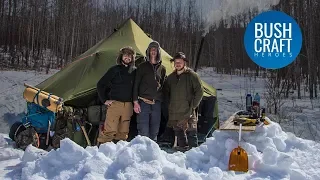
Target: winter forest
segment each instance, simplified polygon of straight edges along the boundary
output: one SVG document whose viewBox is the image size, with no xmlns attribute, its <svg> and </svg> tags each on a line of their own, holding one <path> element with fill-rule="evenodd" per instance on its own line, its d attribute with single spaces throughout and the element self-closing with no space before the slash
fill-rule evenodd
<svg viewBox="0 0 320 180">
<path fill-rule="evenodd" d="M 108 37 L 125 19 L 132 18 L 152 38 L 158 41 L 169 54 L 184 50 L 194 66 L 202 36 L 204 36 L 204 42 L 200 57 L 199 66 L 214 67 L 218 73 L 255 77 L 260 76 L 269 76 L 269 89 L 277 89 L 277 93 L 288 97 L 291 91 L 297 90 L 297 97 L 301 99 L 301 92 L 308 92 L 310 99 L 317 98 L 317 92 L 320 88 L 319 84 L 320 74 L 319 68 L 320 44 L 315 42 L 320 41 L 320 36 L 315 35 L 320 31 L 320 2 L 315 0 L 267 0 L 263 2 L 253 1 L 225 1 L 221 2 L 204 0 L 199 1 L 193 0 L 164 0 L 160 1 L 146 0 L 67 0 L 0 0 L 0 68 L 5 69 L 32 69 L 37 70 L 53 68 L 58 69 L 63 67 L 102 39 Z M 278 70 L 264 70 L 251 61 L 244 50 L 243 37 L 246 25 L 260 12 L 270 9 L 280 10 L 294 17 L 300 26 L 303 34 L 303 44 L 301 52 L 297 59 L 288 67 Z"/>
<path fill-rule="evenodd" d="M 0 0 L 0 179 L 188 179 L 218 180 L 227 179 L 265 179 L 320 180 L 320 59 L 320 4 L 320 0 Z M 142 99 L 149 109 L 161 109 L 156 114 L 159 124 L 144 111 L 140 117 L 141 107 L 133 102 L 133 112 L 128 119 L 129 109 L 126 104 L 115 107 L 122 117 L 110 117 L 110 107 L 115 98 L 98 99 L 97 87 L 104 71 L 113 73 L 105 84 L 116 94 L 127 96 L 125 101 L 133 100 L 129 87 L 130 82 L 139 92 L 137 96 L 140 103 L 140 91 L 156 94 L 161 84 L 157 80 L 156 67 L 147 63 L 151 74 L 153 69 L 155 79 L 143 70 L 145 82 L 139 83 L 147 87 L 144 91 L 131 78 L 132 63 L 122 55 L 135 54 L 122 51 L 117 56 L 123 60 L 120 70 L 107 71 L 116 60 L 117 49 L 125 44 L 138 49 L 138 59 L 152 39 L 159 42 L 162 49 L 172 56 L 177 52 L 184 52 L 189 61 L 188 65 L 205 85 L 203 95 L 194 118 L 188 114 L 180 121 L 176 114 L 182 114 L 184 106 L 195 112 L 193 94 L 200 97 L 199 80 L 194 86 L 196 78 L 184 78 L 186 83 L 164 86 L 169 90 L 168 107 L 157 108 Z M 302 35 L 302 47 L 299 55 L 290 65 L 276 70 L 261 68 L 246 54 L 247 40 L 243 43 L 247 26 L 257 15 L 270 10 L 281 11 L 294 18 L 300 27 Z M 109 134 L 108 140 L 115 131 L 104 127 L 110 124 L 121 133 L 116 133 L 115 138 L 120 134 L 128 139 L 102 143 L 100 134 Z M 170 55 L 162 53 L 167 75 L 178 70 L 179 60 L 169 64 Z M 144 124 L 148 132 L 160 130 L 156 141 L 140 134 L 138 125 Z M 181 139 L 187 139 L 189 145 L 179 148 Z M 180 70 L 174 80 L 165 82 L 180 82 Z M 168 129 L 171 122 L 180 126 L 180 131 L 175 131 L 176 125 Z M 140 120 L 142 116 L 147 117 L 149 126 Z M 278 20 L 279 13 L 275 13 L 270 19 Z M 199 143 L 192 148 L 189 140 Z M 297 34 L 299 44 L 293 46 L 300 47 L 300 33 Z M 107 40 L 93 48 L 100 40 Z M 183 132 L 188 136 L 178 138 Z M 168 110 L 166 119 L 163 109 Z M 119 29 L 126 21 L 125 28 Z"/>
</svg>

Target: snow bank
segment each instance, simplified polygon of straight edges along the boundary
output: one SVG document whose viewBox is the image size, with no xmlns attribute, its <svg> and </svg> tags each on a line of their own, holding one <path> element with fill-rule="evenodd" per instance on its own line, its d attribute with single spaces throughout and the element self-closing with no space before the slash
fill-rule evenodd
<svg viewBox="0 0 320 180">
<path fill-rule="evenodd" d="M 4 135 L 0 134 L 0 161 L 5 161 L 10 159 L 21 158 L 23 154 L 23 152 L 19 150 L 15 149 L 12 148 L 12 143 L 10 139 L 5 137 Z"/>
<path fill-rule="evenodd" d="M 320 154 L 320 145 L 312 141 L 304 140 L 296 137 L 292 134 L 283 132 L 278 123 L 273 123 L 268 126 L 258 128 L 256 132 L 251 133 L 247 132 L 243 132 L 242 141 L 240 144 L 247 152 L 249 157 L 249 173 L 243 173 L 228 171 L 228 164 L 230 152 L 238 146 L 238 132 L 215 131 L 212 137 L 207 139 L 204 144 L 185 153 L 178 152 L 169 154 L 160 149 L 158 145 L 147 137 L 138 136 L 130 142 L 121 141 L 116 144 L 112 143 L 107 143 L 103 144 L 99 147 L 88 147 L 84 149 L 68 139 L 61 140 L 61 148 L 48 152 L 29 146 L 21 157 L 21 151 L 10 149 L 11 153 L 1 154 L 2 159 L 9 159 L 18 158 L 21 160 L 19 165 L 16 170 L 20 169 L 22 179 L 138 179 L 213 179 L 217 180 L 222 179 L 314 179 L 320 179 L 320 158 L 314 157 L 313 154 Z M 2 149 L 8 146 L 4 136 L 0 136 L 0 144 Z"/>
</svg>

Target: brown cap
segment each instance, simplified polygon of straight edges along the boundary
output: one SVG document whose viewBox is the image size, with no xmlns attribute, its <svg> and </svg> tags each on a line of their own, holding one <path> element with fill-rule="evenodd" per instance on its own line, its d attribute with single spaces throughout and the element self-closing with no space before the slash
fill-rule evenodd
<svg viewBox="0 0 320 180">
<path fill-rule="evenodd" d="M 126 47 L 125 47 L 121 49 L 120 50 L 120 54 L 123 54 L 121 55 L 126 54 L 134 56 L 136 55 L 134 49 L 132 47 L 128 46 Z"/>
</svg>

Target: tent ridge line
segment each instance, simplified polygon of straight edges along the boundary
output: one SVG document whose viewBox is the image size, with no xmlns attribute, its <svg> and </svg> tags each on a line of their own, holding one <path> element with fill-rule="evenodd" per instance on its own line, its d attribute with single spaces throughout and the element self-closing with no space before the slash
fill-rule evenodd
<svg viewBox="0 0 320 180">
<path fill-rule="evenodd" d="M 81 79 L 80 77 L 79 80 L 77 84 L 74 88 L 72 92 L 72 94 L 73 94 L 74 90 L 77 89 L 78 85 L 79 87 L 80 82 L 84 76 L 84 73 L 85 75 L 88 69 L 87 67 L 90 67 L 91 67 L 91 66 L 94 61 L 95 60 L 92 61 L 90 66 L 88 66 L 87 62 L 86 64 L 87 65 L 83 67 L 85 67 L 81 75 Z M 92 54 L 96 54 L 98 53 L 94 53 Z M 94 57 L 96 58 L 99 56 Z M 73 96 L 75 95 L 73 95 L 71 95 Z"/>
</svg>

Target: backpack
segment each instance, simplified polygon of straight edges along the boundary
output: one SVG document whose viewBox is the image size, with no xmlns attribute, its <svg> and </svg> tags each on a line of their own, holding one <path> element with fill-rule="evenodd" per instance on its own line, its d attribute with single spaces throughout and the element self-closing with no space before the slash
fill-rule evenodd
<svg viewBox="0 0 320 180">
<path fill-rule="evenodd" d="M 48 128 L 50 128 L 51 131 L 53 129 L 55 121 L 55 113 L 49 110 L 34 103 L 28 102 L 27 103 L 27 112 L 26 116 L 22 118 L 22 123 L 25 124 L 29 124 L 33 127 L 34 127 L 37 133 L 46 133 L 48 132 Z"/>
</svg>

